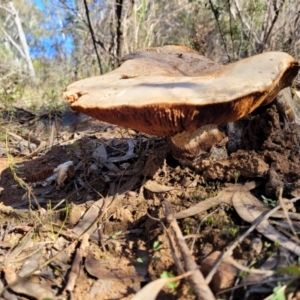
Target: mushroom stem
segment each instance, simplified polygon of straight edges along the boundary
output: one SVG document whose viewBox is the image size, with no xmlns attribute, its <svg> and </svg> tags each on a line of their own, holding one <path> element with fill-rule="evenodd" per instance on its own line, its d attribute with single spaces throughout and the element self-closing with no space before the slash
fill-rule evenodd
<svg viewBox="0 0 300 300">
<path fill-rule="evenodd" d="M 191 132 L 182 132 L 170 137 L 165 138 L 171 149 L 173 156 L 181 162 L 187 165 L 192 166 L 196 164 L 199 159 L 208 158 L 216 161 L 228 157 L 227 152 L 225 146 L 228 140 L 227 136 L 223 131 L 219 129 L 217 125 L 206 125 L 201 127 L 195 131 Z"/>
</svg>

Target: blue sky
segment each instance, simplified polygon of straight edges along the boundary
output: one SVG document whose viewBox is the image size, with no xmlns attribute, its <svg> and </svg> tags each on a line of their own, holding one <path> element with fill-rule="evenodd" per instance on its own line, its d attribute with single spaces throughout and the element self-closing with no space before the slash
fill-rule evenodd
<svg viewBox="0 0 300 300">
<path fill-rule="evenodd" d="M 30 50 L 32 58 L 43 56 L 49 58 L 56 56 L 58 54 L 57 51 L 56 45 L 61 45 L 60 47 L 65 55 L 69 56 L 72 52 L 74 48 L 73 43 L 72 36 L 68 35 L 63 32 L 63 20 L 59 19 L 55 13 L 60 6 L 56 5 L 56 10 L 51 10 L 51 6 L 60 3 L 57 1 L 46 1 L 51 5 L 46 5 L 44 0 L 29 0 L 33 3 L 40 9 L 45 16 L 45 20 L 51 19 L 51 22 L 40 24 L 41 28 L 48 28 L 54 31 L 54 35 L 50 37 L 45 36 L 41 37 L 39 42 L 39 46 L 34 48 L 32 46 Z M 65 12 L 62 8 L 60 12 L 63 17 Z M 73 4 L 72 0 L 68 4 Z M 53 4 L 50 2 L 54 2 Z"/>
<path fill-rule="evenodd" d="M 39 8 L 40 9 L 42 10 L 45 9 L 45 6 L 43 2 L 45 1 L 39 0 L 32 0 L 32 2 L 36 4 Z"/>
</svg>

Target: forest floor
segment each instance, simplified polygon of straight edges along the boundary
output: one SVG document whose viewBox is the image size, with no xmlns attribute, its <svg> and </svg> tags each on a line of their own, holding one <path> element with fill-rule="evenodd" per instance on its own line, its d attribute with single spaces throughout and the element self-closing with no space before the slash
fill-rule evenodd
<svg viewBox="0 0 300 300">
<path fill-rule="evenodd" d="M 1 123 L 0 156 L 0 256 L 1 267 L 0 290 L 3 299 L 133 299 L 154 299 L 158 292 L 157 299 L 195 299 L 205 288 L 199 269 L 204 276 L 217 299 L 299 299 L 299 273 L 300 242 L 297 234 L 300 230 L 299 197 L 300 173 L 300 125 L 285 123 L 273 104 L 256 112 L 243 121 L 244 129 L 240 148 L 234 150 L 226 161 L 210 164 L 198 172 L 182 166 L 172 157 L 165 140 L 97 121 L 79 114 L 55 111 L 37 114 L 20 106 L 10 115 L 4 113 Z M 194 271 L 197 280 L 192 279 L 188 271 Z M 185 273 L 184 279 L 171 278 Z"/>
</svg>

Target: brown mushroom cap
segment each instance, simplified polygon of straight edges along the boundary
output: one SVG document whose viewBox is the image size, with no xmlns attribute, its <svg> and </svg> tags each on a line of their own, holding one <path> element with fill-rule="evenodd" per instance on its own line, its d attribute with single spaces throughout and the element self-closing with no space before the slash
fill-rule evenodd
<svg viewBox="0 0 300 300">
<path fill-rule="evenodd" d="M 185 46 L 170 46 L 159 47 L 142 49 L 124 56 L 122 60 L 124 63 L 117 69 L 113 71 L 119 74 L 125 74 L 133 76 L 152 76 L 156 75 L 169 76 L 200 76 L 220 67 L 221 65 L 201 55 L 197 52 Z"/>
<path fill-rule="evenodd" d="M 103 121 L 135 129 L 150 134 L 164 136 L 171 136 L 182 131 L 193 131 L 206 124 L 216 124 L 234 121 L 248 114 L 261 105 L 267 104 L 274 100 L 279 91 L 291 84 L 299 69 L 299 64 L 294 58 L 284 52 L 269 52 L 261 54 L 224 66 L 220 66 L 186 47 L 170 46 L 139 51 L 129 56 L 121 67 L 105 75 L 85 79 L 69 85 L 63 95 L 66 100 L 73 102 L 71 106 L 75 111 L 81 112 Z"/>
</svg>

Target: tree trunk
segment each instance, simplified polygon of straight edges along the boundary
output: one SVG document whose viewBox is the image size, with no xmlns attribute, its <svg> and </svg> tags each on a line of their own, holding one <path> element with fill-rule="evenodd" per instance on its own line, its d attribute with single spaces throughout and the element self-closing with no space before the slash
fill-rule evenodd
<svg viewBox="0 0 300 300">
<path fill-rule="evenodd" d="M 122 57 L 123 39 L 123 35 L 121 27 L 122 27 L 122 14 L 123 4 L 123 0 L 116 0 L 116 9 L 115 7 L 116 13 L 116 17 L 117 21 L 116 28 L 116 39 L 117 47 L 116 51 L 118 63 Z"/>
<path fill-rule="evenodd" d="M 25 59 L 28 69 L 29 75 L 31 78 L 35 78 L 36 75 L 35 72 L 30 55 L 29 50 L 29 49 L 24 31 L 18 14 L 18 11 L 16 10 L 12 1 L 9 1 L 7 5 L 11 12 L 14 19 L 15 23 L 17 27 L 20 44 L 23 50 L 24 56 L 25 54 Z"/>
</svg>

